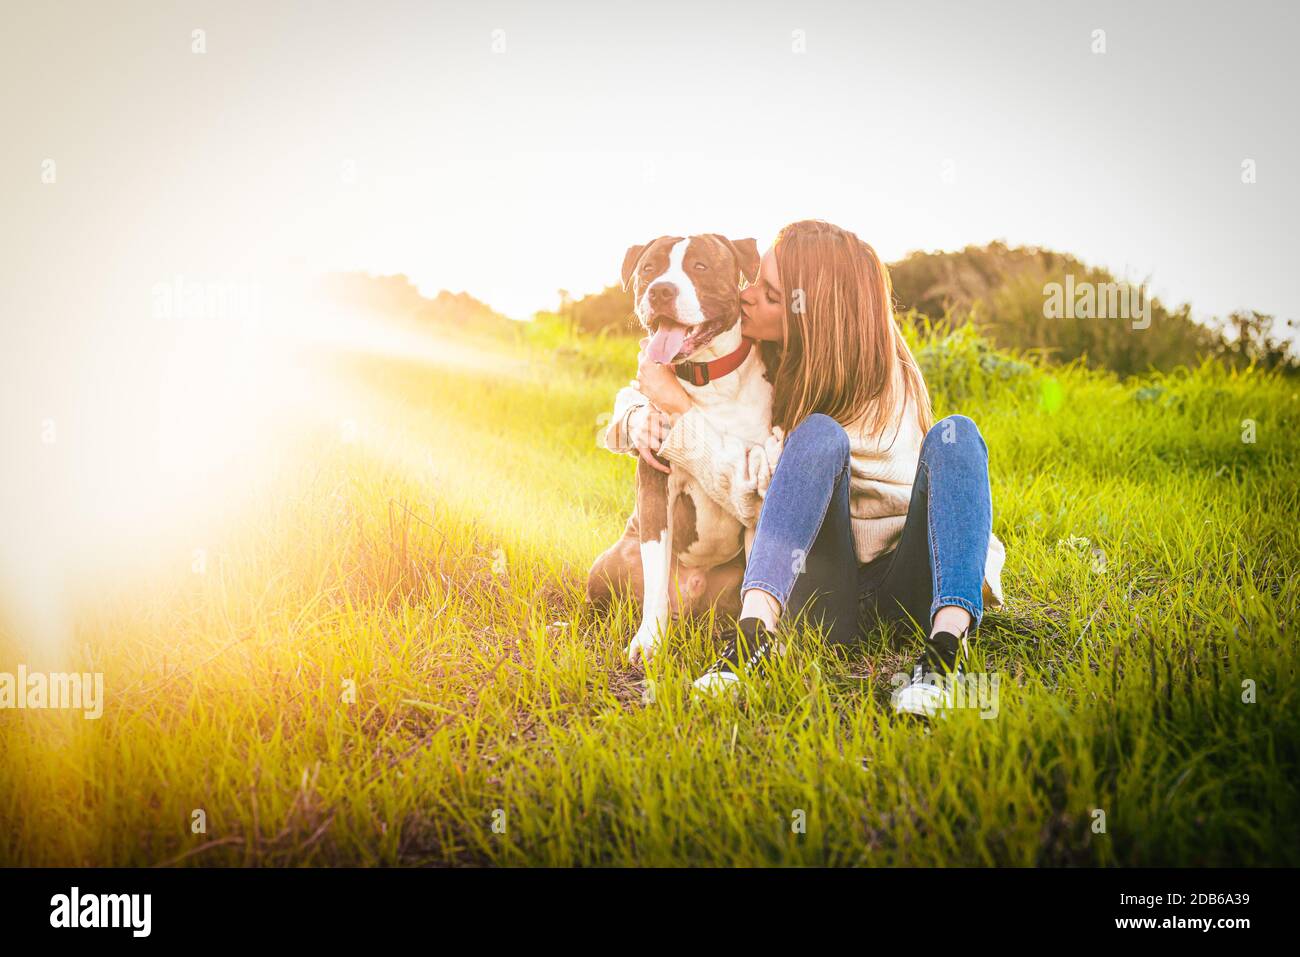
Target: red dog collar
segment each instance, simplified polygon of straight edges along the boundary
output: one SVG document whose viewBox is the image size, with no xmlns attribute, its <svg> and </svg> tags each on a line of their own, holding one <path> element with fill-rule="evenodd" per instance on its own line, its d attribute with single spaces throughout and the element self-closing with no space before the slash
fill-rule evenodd
<svg viewBox="0 0 1300 957">
<path fill-rule="evenodd" d="M 731 353 L 711 361 L 703 362 L 684 362 L 673 366 L 678 377 L 699 387 L 733 372 L 742 364 L 748 355 L 755 341 L 743 336 L 741 345 Z"/>
</svg>

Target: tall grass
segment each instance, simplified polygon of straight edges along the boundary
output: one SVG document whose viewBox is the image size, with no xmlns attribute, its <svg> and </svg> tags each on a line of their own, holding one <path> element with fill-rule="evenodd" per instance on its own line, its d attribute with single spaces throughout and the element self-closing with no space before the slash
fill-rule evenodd
<svg viewBox="0 0 1300 957">
<path fill-rule="evenodd" d="M 874 631 L 862 647 L 837 652 L 806 633 L 776 677 L 729 703 L 693 703 L 689 681 L 713 658 L 717 621 L 682 622 L 648 677 L 624 664 L 623 650 L 638 620 L 629 606 L 598 617 L 582 605 L 585 567 L 620 531 L 632 502 L 634 462 L 596 447 L 601 415 L 634 369 L 634 340 L 575 338 L 546 323 L 494 347 L 502 361 L 475 372 L 380 359 L 349 362 L 346 374 L 375 397 L 368 441 L 348 445 L 324 430 L 257 492 L 242 518 L 213 533 L 205 573 L 195 574 L 188 552 L 166 556 L 148 579 L 83 599 L 71 668 L 104 671 L 108 706 L 98 722 L 64 711 L 0 711 L 0 863 L 25 865 L 640 864 L 1062 865 L 1300 863 L 1296 764 L 1300 732 L 1294 653 L 1300 404 L 1288 379 L 1206 366 L 1138 381 L 991 352 L 967 333 L 917 339 L 939 416 L 960 411 L 975 419 L 989 444 L 996 533 L 1007 543 L 1006 606 L 987 613 L 970 668 L 1000 676 L 996 718 L 962 710 L 928 727 L 896 719 L 887 708 L 892 675 L 906 667 L 918 639 Z M 0 642 L 0 672 L 26 660 L 21 634 Z"/>
</svg>

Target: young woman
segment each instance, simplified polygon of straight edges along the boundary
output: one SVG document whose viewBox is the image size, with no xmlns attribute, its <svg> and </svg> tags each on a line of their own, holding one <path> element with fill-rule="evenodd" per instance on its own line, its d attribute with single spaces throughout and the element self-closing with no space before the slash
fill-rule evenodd
<svg viewBox="0 0 1300 957">
<path fill-rule="evenodd" d="M 800 221 L 783 228 L 762 259 L 759 280 L 742 291 L 742 331 L 776 360 L 773 413 L 777 458 L 771 462 L 772 445 L 747 447 L 717 432 L 697 414 L 672 368 L 642 359 L 635 387 L 648 401 L 627 419 L 632 441 L 643 455 L 655 452 L 674 467 L 685 468 L 741 517 L 759 515 L 741 589 L 741 610 L 733 639 L 720 659 L 694 684 L 712 693 L 736 684 L 738 671 L 759 668 L 784 649 L 779 622 L 795 614 L 824 627 L 830 642 L 853 641 L 860 626 L 878 618 L 915 621 L 929 632 L 910 684 L 894 692 L 895 708 L 927 715 L 948 703 L 945 686 L 926 673 L 956 671 L 967 634 L 981 622 L 985 599 L 1001 604 L 1000 573 L 1005 551 L 992 532 L 986 444 L 972 419 L 956 414 L 934 424 L 925 381 L 894 320 L 889 275 L 873 249 L 851 232 L 821 221 Z"/>
</svg>

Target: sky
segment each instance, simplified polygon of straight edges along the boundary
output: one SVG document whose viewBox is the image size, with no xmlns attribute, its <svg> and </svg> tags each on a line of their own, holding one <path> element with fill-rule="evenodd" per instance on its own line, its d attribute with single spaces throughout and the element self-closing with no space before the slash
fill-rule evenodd
<svg viewBox="0 0 1300 957">
<path fill-rule="evenodd" d="M 886 258 L 998 240 L 1053 248 L 1141 283 L 1170 306 L 1190 301 L 1201 318 L 1245 307 L 1300 319 L 1293 261 L 1300 213 L 1295 122 L 1297 15 L 1282 4 L 777 2 L 302 2 L 52 2 L 6 6 L 0 40 L 0 601 L 20 616 L 16 626 L 54 648 L 70 640 L 73 590 L 172 544 L 188 569 L 195 520 L 218 522 L 307 424 L 380 438 L 394 425 L 356 393 L 305 374 L 301 356 L 322 343 L 444 365 L 454 357 L 444 343 L 390 337 L 378 323 L 306 303 L 301 291 L 327 270 L 405 273 L 427 294 L 466 291 L 517 319 L 616 282 L 626 248 L 664 234 L 715 232 L 768 244 L 784 223 L 816 216 L 855 230 Z"/>
<path fill-rule="evenodd" d="M 0 171 L 1 252 L 20 278 L 9 307 L 60 313 L 73 339 L 89 313 L 139 306 L 142 290 L 178 275 L 232 282 L 251 276 L 344 269 L 407 273 L 426 292 L 465 290 L 518 319 L 555 304 L 559 288 L 579 295 L 615 282 L 625 248 L 666 233 L 719 232 L 768 244 L 784 222 L 818 216 L 854 230 L 891 261 L 913 250 L 953 249 L 997 239 L 1058 249 L 1142 282 L 1169 304 L 1190 301 L 1200 317 L 1245 307 L 1300 318 L 1292 258 L 1300 211 L 1294 4 L 805 2 L 257 3 L 128 3 L 41 4 L 7 10 L 0 60 L 0 114 L 5 132 Z M 1244 160 L 1254 160 L 1255 183 L 1242 183 Z M 53 159 L 56 181 L 41 178 Z"/>
</svg>

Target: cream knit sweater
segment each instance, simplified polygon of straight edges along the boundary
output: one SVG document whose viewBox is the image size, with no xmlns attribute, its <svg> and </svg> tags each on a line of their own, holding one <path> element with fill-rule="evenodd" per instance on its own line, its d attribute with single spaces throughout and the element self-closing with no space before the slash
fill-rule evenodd
<svg viewBox="0 0 1300 957">
<path fill-rule="evenodd" d="M 860 422 L 848 427 L 851 461 L 850 499 L 851 527 L 858 561 L 866 563 L 897 546 L 906 519 L 923 439 L 912 403 L 909 398 L 900 413 L 898 435 L 888 428 L 883 436 L 865 434 Z M 752 445 L 717 428 L 696 406 L 677 416 L 658 451 L 663 459 L 689 472 L 710 496 L 738 518 L 746 527 L 754 527 L 782 447 L 779 430 L 763 445 Z M 613 452 L 638 455 L 631 443 L 627 419 L 650 401 L 632 386 L 620 389 L 604 443 Z M 1001 573 L 1006 550 L 996 535 L 991 535 L 985 566 L 983 597 L 985 604 L 1002 605 Z"/>
</svg>

